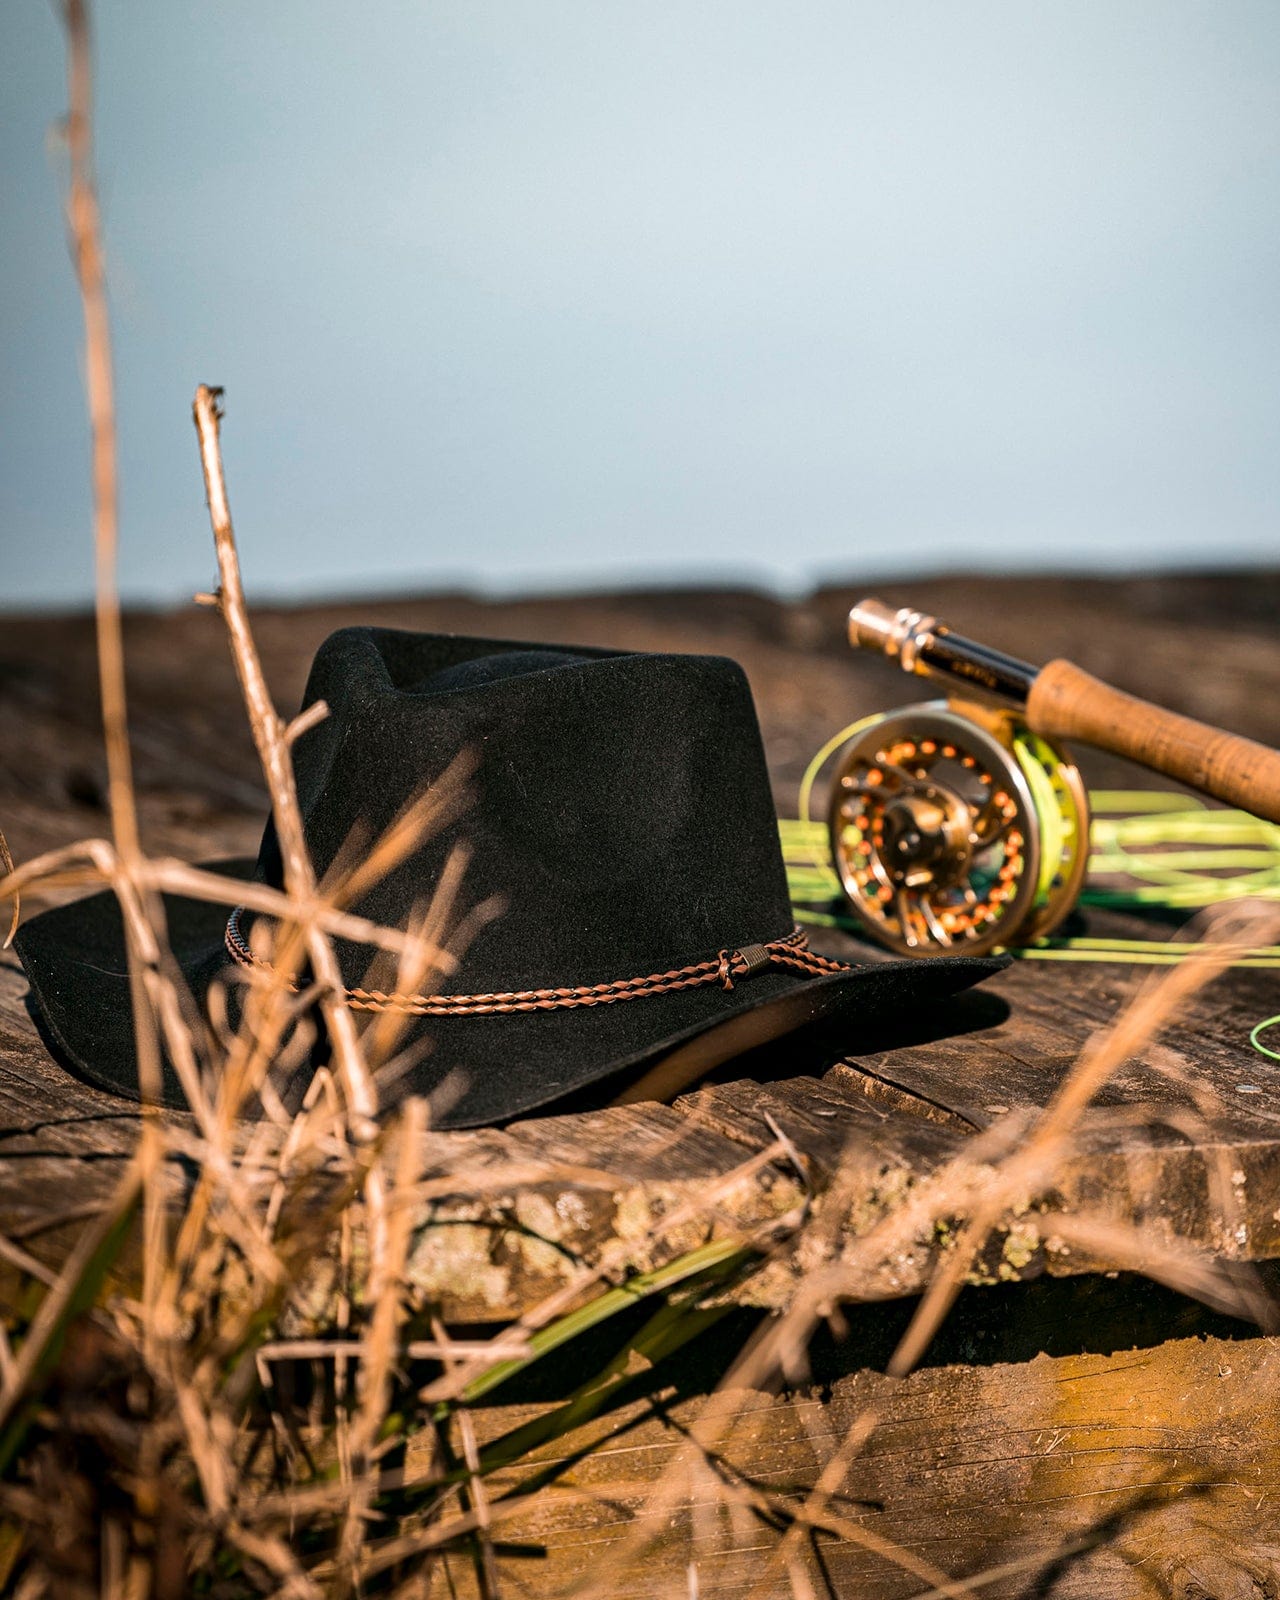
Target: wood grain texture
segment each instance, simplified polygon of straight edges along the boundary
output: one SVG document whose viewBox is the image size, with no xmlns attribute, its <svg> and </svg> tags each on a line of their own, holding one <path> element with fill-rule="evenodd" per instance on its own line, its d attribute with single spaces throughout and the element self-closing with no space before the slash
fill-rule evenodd
<svg viewBox="0 0 1280 1600">
<path fill-rule="evenodd" d="M 1082 741 L 1134 761 L 1223 802 L 1274 822 L 1280 822 L 1280 753 L 1242 736 L 1212 727 L 1133 696 L 1103 682 L 1064 659 L 1049 662 L 1037 676 L 1028 699 L 1027 718 L 1032 729 L 1050 739 Z"/>
<path fill-rule="evenodd" d="M 615 1600 L 696 1593 L 704 1600 L 790 1595 L 786 1577 L 765 1567 L 778 1532 L 732 1498 L 732 1484 L 752 1483 L 794 1505 L 855 1422 L 872 1406 L 882 1419 L 842 1484 L 837 1506 L 840 1515 L 959 1578 L 1015 1567 L 977 1592 L 1003 1600 L 1269 1600 L 1280 1584 L 1280 1428 L 1273 1400 L 1280 1377 L 1280 1343 L 1274 1340 L 1172 1339 L 1157 1348 L 922 1369 L 896 1385 L 869 1368 L 839 1379 L 826 1389 L 775 1396 L 742 1390 L 726 1397 L 731 1421 L 716 1450 L 717 1469 L 688 1474 L 686 1441 L 706 1401 L 678 1393 L 656 1373 L 649 1390 L 537 1453 L 558 1488 L 500 1525 L 505 1543 L 526 1548 L 507 1557 L 503 1570 L 547 1600 L 571 1589 L 585 1573 L 608 1570 Z M 903 1600 L 928 1586 L 845 1533 L 830 1532 L 800 1554 L 817 1594 Z M 496 1405 L 481 1417 L 485 1438 L 497 1437 L 546 1408 Z M 475 1594 L 465 1562 L 451 1563 L 435 1594 Z M 649 1549 L 620 1568 L 604 1565 L 640 1529 L 651 1535 Z M 650 1509 L 649 1498 L 666 1473 L 681 1474 L 674 1508 Z M 492 1486 L 514 1488 L 530 1469 L 527 1462 Z"/>
</svg>

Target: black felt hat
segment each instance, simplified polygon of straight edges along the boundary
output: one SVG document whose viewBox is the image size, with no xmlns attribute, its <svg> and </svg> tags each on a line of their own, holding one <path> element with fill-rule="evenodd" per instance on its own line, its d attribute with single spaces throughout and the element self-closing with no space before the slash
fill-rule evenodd
<svg viewBox="0 0 1280 1600">
<path fill-rule="evenodd" d="M 972 984 L 1003 963 L 965 958 L 842 966 L 808 955 L 794 928 L 761 739 L 748 685 L 740 666 L 726 658 L 572 649 L 355 627 L 331 635 L 316 654 L 303 704 L 324 699 L 330 714 L 296 743 L 295 766 L 308 846 L 321 876 L 352 837 L 374 838 L 465 749 L 476 752 L 475 803 L 370 889 L 351 910 L 388 926 L 402 926 L 430 895 L 452 847 L 464 837 L 472 848 L 463 899 L 472 906 L 500 895 L 507 910 L 481 927 L 442 992 L 386 1002 L 407 1015 L 402 1047 L 416 1059 L 383 1100 L 436 1092 L 436 1126 L 465 1127 L 500 1121 L 598 1085 L 600 1101 L 673 1091 L 738 1053 L 816 1023 L 844 1025 L 850 1049 L 862 1030 Z M 25 923 L 16 942 L 49 1040 L 85 1077 L 117 1093 L 138 1094 L 124 940 L 114 896 L 99 893 Z M 196 998 L 253 961 L 246 918 L 202 902 L 167 897 L 170 942 Z M 336 940 L 339 965 L 356 1009 L 368 1008 L 370 948 Z M 269 823 L 257 861 L 221 867 L 279 885 L 279 851 Z M 183 1103 L 176 1077 L 165 1067 L 165 1098 Z M 296 1105 L 308 1073 L 279 1088 Z"/>
</svg>

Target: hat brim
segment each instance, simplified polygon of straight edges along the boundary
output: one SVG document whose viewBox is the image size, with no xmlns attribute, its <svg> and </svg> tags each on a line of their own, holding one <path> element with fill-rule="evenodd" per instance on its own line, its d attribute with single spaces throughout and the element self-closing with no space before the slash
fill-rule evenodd
<svg viewBox="0 0 1280 1600">
<path fill-rule="evenodd" d="M 876 962 L 813 979 L 782 970 L 764 970 L 727 991 L 718 985 L 588 1007 L 517 1014 L 415 1019 L 398 1041 L 399 1066 L 385 1087 L 384 1105 L 414 1094 L 430 1099 L 434 1127 L 461 1129 L 507 1121 L 601 1085 L 603 1100 L 666 1099 L 738 1055 L 792 1034 L 857 1046 L 856 1032 L 883 1030 L 896 1019 L 914 1023 L 921 1010 L 1007 966 L 1007 958 L 956 957 Z M 14 941 L 31 986 L 43 1037 L 64 1065 L 98 1087 L 137 1100 L 136 1057 L 123 926 L 115 895 L 106 891 L 44 913 L 24 924 Z M 182 897 L 164 896 L 168 940 L 197 1006 L 203 1009 L 211 984 L 226 977 L 232 997 L 240 974 L 228 961 L 223 940 L 227 908 Z M 165 1062 L 162 1089 L 167 1104 L 186 1105 L 177 1076 Z M 219 873 L 247 880 L 254 875 L 252 860 L 211 863 Z"/>
</svg>

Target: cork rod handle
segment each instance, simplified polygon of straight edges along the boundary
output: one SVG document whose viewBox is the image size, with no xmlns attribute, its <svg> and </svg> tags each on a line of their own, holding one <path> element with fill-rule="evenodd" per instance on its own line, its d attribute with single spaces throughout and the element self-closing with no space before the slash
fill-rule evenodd
<svg viewBox="0 0 1280 1600">
<path fill-rule="evenodd" d="M 1107 685 L 1066 660 L 1054 660 L 1038 673 L 1027 700 L 1027 720 L 1032 729 L 1049 738 L 1076 739 L 1131 759 L 1151 769 L 1273 823 L 1280 823 L 1280 752 L 1163 709 Z"/>
</svg>

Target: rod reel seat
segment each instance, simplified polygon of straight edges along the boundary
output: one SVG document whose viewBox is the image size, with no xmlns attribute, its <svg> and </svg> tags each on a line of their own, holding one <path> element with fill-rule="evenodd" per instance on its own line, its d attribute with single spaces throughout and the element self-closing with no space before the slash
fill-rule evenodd
<svg viewBox="0 0 1280 1600">
<path fill-rule="evenodd" d="M 1063 740 L 1080 740 L 1132 760 L 1264 820 L 1280 823 L 1280 752 L 1125 694 L 1062 659 L 1039 668 L 954 632 L 935 617 L 868 598 L 853 606 L 848 623 L 850 644 L 894 659 L 905 673 L 946 683 L 950 697 L 903 708 L 857 724 L 838 758 L 827 812 L 831 859 L 850 907 L 870 935 L 892 950 L 914 956 L 981 952 L 1033 942 L 1058 927 L 1078 900 L 1088 864 L 1090 815 L 1087 791 Z"/>
</svg>

